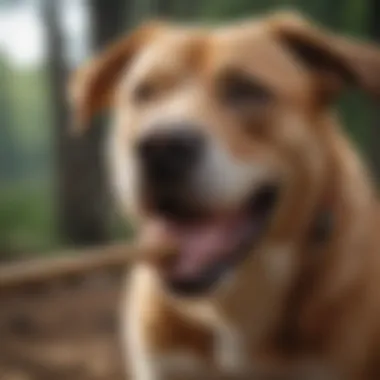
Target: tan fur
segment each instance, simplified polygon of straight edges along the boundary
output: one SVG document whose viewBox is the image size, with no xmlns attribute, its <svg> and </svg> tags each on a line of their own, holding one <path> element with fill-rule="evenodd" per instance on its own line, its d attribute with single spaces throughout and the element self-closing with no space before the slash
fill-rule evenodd
<svg viewBox="0 0 380 380">
<path fill-rule="evenodd" d="M 128 287 L 129 300 L 122 310 L 128 325 L 126 340 L 136 380 L 168 379 L 160 363 L 165 356 L 184 351 L 197 358 L 203 378 L 209 369 L 238 376 L 252 372 L 276 373 L 280 378 L 325 379 L 374 379 L 380 377 L 380 239 L 376 229 L 380 220 L 379 206 L 370 179 L 358 156 L 346 138 L 331 110 L 332 98 L 347 84 L 354 85 L 377 97 L 380 89 L 380 49 L 332 35 L 294 14 L 278 14 L 261 19 L 215 29 L 170 26 L 150 27 L 139 31 L 94 61 L 72 85 L 79 120 L 86 121 L 110 101 L 113 106 L 113 128 L 111 134 L 111 160 L 117 193 L 123 207 L 144 224 L 153 216 L 142 207 L 137 188 L 139 174 L 133 163 L 133 148 L 136 141 L 162 121 L 188 119 L 203 127 L 213 147 L 197 179 L 199 193 L 194 194 L 203 202 L 221 210 L 234 208 L 253 185 L 267 179 L 278 178 L 284 183 L 285 192 L 275 216 L 260 245 L 235 272 L 232 278 L 206 297 L 191 301 L 174 297 L 163 290 L 154 267 L 143 264 L 135 270 Z M 261 105 L 248 115 L 229 109 L 218 100 L 218 77 L 227 67 L 233 67 L 257 79 L 273 93 L 275 100 L 267 105 Z M 324 243 L 315 243 L 309 237 L 318 213 L 326 207 L 333 216 L 332 233 Z M 139 86 L 144 86 L 145 100 L 138 102 L 133 98 Z"/>
</svg>

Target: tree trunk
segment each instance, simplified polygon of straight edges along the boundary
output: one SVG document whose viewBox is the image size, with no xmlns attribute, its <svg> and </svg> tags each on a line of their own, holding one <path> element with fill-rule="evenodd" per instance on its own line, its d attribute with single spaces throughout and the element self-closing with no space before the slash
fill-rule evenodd
<svg viewBox="0 0 380 380">
<path fill-rule="evenodd" d="M 48 69 L 51 88 L 51 105 L 53 109 L 53 121 L 56 133 L 55 137 L 57 157 L 57 197 L 58 227 L 61 235 L 67 243 L 78 245 L 91 245 L 102 243 L 108 239 L 109 205 L 104 166 L 103 150 L 102 145 L 104 128 L 97 122 L 83 137 L 76 139 L 69 136 L 69 121 L 66 103 L 67 72 L 65 62 L 62 31 L 60 28 L 59 1 L 43 0 L 43 14 L 45 22 L 48 50 Z M 112 36 L 118 22 L 118 19 L 115 23 L 116 16 L 120 9 L 112 14 L 109 10 L 119 5 L 120 1 L 91 1 L 91 10 L 95 9 L 92 15 L 95 25 L 94 40 L 97 47 L 103 47 Z"/>
<path fill-rule="evenodd" d="M 92 42 L 93 48 L 97 51 L 101 49 L 127 31 L 127 10 L 128 0 L 93 0 L 89 2 L 89 9 L 92 26 Z"/>
</svg>

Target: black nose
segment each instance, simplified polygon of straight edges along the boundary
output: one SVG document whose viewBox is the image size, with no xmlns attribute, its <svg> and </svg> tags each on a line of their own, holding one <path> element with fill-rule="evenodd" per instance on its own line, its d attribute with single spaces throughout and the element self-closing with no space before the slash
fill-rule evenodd
<svg viewBox="0 0 380 380">
<path fill-rule="evenodd" d="M 166 130 L 156 130 L 142 139 L 138 145 L 138 156 L 147 180 L 157 183 L 175 183 L 184 181 L 198 161 L 203 151 L 204 141 L 202 134 L 192 128 L 187 128 L 182 126 L 181 128 Z"/>
</svg>

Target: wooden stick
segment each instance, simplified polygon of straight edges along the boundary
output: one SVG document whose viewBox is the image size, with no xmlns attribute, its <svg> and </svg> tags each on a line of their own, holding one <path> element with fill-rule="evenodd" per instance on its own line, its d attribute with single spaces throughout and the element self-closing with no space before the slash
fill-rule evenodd
<svg viewBox="0 0 380 380">
<path fill-rule="evenodd" d="M 168 250 L 158 246 L 150 248 L 134 245 L 118 244 L 118 245 L 82 250 L 79 256 L 72 252 L 61 253 L 59 257 L 50 259 L 37 259 L 15 263 L 7 264 L 0 266 L 0 289 L 9 288 L 39 282 L 45 282 L 59 278 L 74 275 L 78 275 L 105 269 L 118 268 L 125 266 L 130 265 L 134 262 L 144 260 L 155 260 L 167 254 Z"/>
</svg>

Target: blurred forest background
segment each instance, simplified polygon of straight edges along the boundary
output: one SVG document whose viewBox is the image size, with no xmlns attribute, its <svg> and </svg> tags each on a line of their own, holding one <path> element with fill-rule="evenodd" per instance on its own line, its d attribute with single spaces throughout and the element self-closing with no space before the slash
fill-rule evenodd
<svg viewBox="0 0 380 380">
<path fill-rule="evenodd" d="M 289 7 L 298 9 L 330 28 L 357 37 L 380 41 L 380 0 L 83 0 L 0 0 L 0 260 L 36 255 L 50 254 L 64 247 L 94 245 L 130 236 L 131 232 L 114 211 L 108 189 L 102 154 L 102 136 L 105 130 L 105 120 L 97 120 L 89 133 L 82 138 L 73 140 L 68 134 L 70 121 L 65 97 L 66 79 L 69 72 L 89 56 L 146 19 L 159 16 L 178 20 L 210 22 L 227 20 L 256 15 L 264 11 Z M 373 167 L 375 174 L 380 175 L 380 118 L 369 101 L 358 94 L 350 93 L 341 100 L 342 116 L 350 134 Z"/>
</svg>

